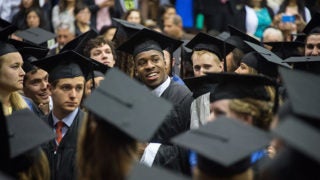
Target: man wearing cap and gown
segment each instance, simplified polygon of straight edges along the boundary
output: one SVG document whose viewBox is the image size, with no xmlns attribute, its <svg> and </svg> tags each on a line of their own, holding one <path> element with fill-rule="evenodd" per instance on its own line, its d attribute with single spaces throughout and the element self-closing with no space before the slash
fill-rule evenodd
<svg viewBox="0 0 320 180">
<path fill-rule="evenodd" d="M 73 51 L 68 51 L 37 61 L 33 62 L 33 64 L 47 71 L 49 75 L 50 90 L 53 103 L 53 107 L 48 116 L 47 122 L 54 131 L 57 137 L 48 143 L 42 146 L 45 151 L 49 160 L 51 171 L 51 179 L 76 179 L 75 161 L 78 133 L 83 116 L 83 112 L 79 107 L 83 96 L 85 83 L 85 78 L 88 74 L 93 62 Z"/>
<path fill-rule="evenodd" d="M 162 50 L 169 46 L 172 41 L 172 39 L 160 33 L 147 29 L 143 29 L 137 33 L 126 42 L 117 48 L 128 53 L 133 54 L 135 67 L 139 80 L 152 90 L 155 95 L 166 99 L 174 104 L 174 109 L 159 129 L 154 137 L 152 142 L 167 143 L 170 138 L 189 129 L 190 125 L 190 106 L 193 99 L 192 94 L 185 86 L 178 84 L 170 79 L 167 74 L 165 68 L 165 63 Z M 146 157 L 149 165 L 153 164 L 155 158 L 156 158 L 155 163 L 159 163 L 167 167 L 174 168 L 178 170 L 183 171 L 187 169 L 182 170 L 181 164 L 180 154 L 170 146 L 161 146 L 161 144 L 154 144 L 152 143 L 147 146 L 145 153 L 150 150 L 154 153 L 152 157 Z M 157 154 L 158 150 L 163 153 L 161 155 Z"/>
</svg>

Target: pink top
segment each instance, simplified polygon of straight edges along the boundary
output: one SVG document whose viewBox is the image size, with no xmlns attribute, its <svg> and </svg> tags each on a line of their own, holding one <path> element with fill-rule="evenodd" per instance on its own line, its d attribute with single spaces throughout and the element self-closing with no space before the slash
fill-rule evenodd
<svg viewBox="0 0 320 180">
<path fill-rule="evenodd" d="M 109 25 L 107 26 L 111 25 L 111 19 L 109 11 L 109 7 L 103 7 L 105 8 L 101 8 L 97 13 L 97 17 L 96 21 L 97 23 L 97 27 L 96 27 L 99 32 L 100 30 L 104 25 Z M 95 0 L 95 4 L 98 4 L 106 0 Z"/>
</svg>

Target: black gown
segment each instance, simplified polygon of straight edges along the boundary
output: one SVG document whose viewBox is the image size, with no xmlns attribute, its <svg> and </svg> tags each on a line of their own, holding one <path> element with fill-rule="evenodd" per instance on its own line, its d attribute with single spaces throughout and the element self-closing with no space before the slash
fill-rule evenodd
<svg viewBox="0 0 320 180">
<path fill-rule="evenodd" d="M 190 169 L 188 161 L 188 151 L 180 147 L 170 144 L 169 140 L 173 137 L 190 129 L 190 107 L 193 100 L 192 94 L 190 90 L 185 86 L 179 84 L 171 80 L 169 87 L 165 90 L 161 97 L 166 99 L 173 103 L 174 107 L 171 113 L 162 125 L 158 131 L 155 136 L 155 140 L 162 143 L 158 151 L 154 160 L 153 165 L 157 166 L 161 166 L 171 170 L 179 172 L 190 176 Z"/>
<path fill-rule="evenodd" d="M 51 180 L 60 180 L 64 179 L 73 180 L 77 179 L 76 176 L 75 161 L 76 163 L 76 152 L 78 133 L 83 117 L 83 113 L 80 108 L 72 124 L 66 133 L 61 141 L 59 146 L 57 147 L 56 143 L 54 139 L 43 145 L 42 147 L 46 154 L 49 162 L 51 174 Z M 48 122 L 50 127 L 54 128 L 52 115 L 52 111 L 48 117 Z M 55 151 L 56 147 L 58 149 Z"/>
</svg>

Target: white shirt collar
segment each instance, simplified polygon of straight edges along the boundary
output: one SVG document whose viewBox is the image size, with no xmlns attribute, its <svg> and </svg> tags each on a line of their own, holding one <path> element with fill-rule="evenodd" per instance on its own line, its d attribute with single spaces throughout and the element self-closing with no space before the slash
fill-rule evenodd
<svg viewBox="0 0 320 180">
<path fill-rule="evenodd" d="M 61 120 L 64 122 L 66 126 L 70 127 L 72 124 L 72 123 L 76 116 L 79 110 L 79 108 L 76 108 L 76 109 L 64 118 Z M 54 125 L 54 127 L 59 120 L 53 113 L 52 114 Z"/>
<path fill-rule="evenodd" d="M 166 80 L 160 85 L 156 88 L 152 90 L 152 93 L 159 97 L 163 94 L 163 93 L 169 86 L 171 81 L 169 77 L 169 75 Z"/>
</svg>

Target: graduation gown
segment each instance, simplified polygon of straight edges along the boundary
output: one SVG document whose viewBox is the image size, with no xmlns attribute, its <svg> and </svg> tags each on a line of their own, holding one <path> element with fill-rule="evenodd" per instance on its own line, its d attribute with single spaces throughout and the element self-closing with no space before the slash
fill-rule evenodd
<svg viewBox="0 0 320 180">
<path fill-rule="evenodd" d="M 162 144 L 159 149 L 154 160 L 153 165 L 161 166 L 184 174 L 190 175 L 190 170 L 188 162 L 188 151 L 184 149 L 174 145 L 170 145 L 169 140 L 173 137 L 190 129 L 190 107 L 193 100 L 192 94 L 190 90 L 185 86 L 179 84 L 171 80 L 169 87 L 165 90 L 161 97 L 166 99 L 173 103 L 174 107 L 171 113 L 162 125 L 156 134 L 156 137 L 161 140 Z"/>
<path fill-rule="evenodd" d="M 50 167 L 51 175 L 51 180 L 59 180 L 66 179 L 71 180 L 76 179 L 76 172 L 75 167 L 76 153 L 77 141 L 79 128 L 80 128 L 84 113 L 79 109 L 79 110 L 72 124 L 62 139 L 58 148 L 54 139 L 47 143 L 42 146 L 42 147 L 46 154 L 48 158 Z M 48 122 L 50 127 L 54 128 L 53 120 L 52 115 L 52 111 L 48 117 Z"/>
<path fill-rule="evenodd" d="M 171 112 L 166 118 L 164 122 L 156 133 L 152 141 L 167 144 L 171 138 L 177 135 L 190 129 L 190 109 L 193 99 L 191 91 L 185 86 L 178 84 L 178 83 L 171 80 L 170 84 L 166 90 L 162 93 L 161 97 L 171 102 L 174 106 L 173 110 Z"/>
</svg>

